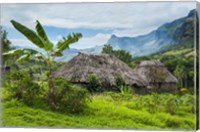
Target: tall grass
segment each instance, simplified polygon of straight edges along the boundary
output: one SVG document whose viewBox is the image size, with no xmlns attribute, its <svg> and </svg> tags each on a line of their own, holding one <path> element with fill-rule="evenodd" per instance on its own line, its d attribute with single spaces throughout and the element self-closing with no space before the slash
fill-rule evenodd
<svg viewBox="0 0 200 132">
<path fill-rule="evenodd" d="M 7 101 L 3 103 L 3 126 L 28 127 L 41 127 L 74 128 L 102 128 L 125 129 L 146 129 L 154 130 L 152 129 L 161 130 L 175 130 L 173 129 L 182 130 L 193 130 L 195 127 L 195 114 L 193 110 L 193 106 L 192 102 L 193 96 L 188 94 L 182 96 L 169 94 L 149 95 L 142 96 L 138 95 L 134 95 L 128 99 L 121 96 L 117 97 L 112 94 L 119 94 L 117 93 L 106 93 L 104 94 L 97 94 L 92 96 L 92 101 L 87 104 L 88 106 L 82 113 L 74 115 L 75 114 L 51 112 L 47 109 L 31 108 L 20 102 L 16 100 Z M 174 98 L 174 97 L 178 98 L 180 101 L 179 105 L 176 111 L 173 114 L 166 110 L 167 102 L 166 104 L 168 98 Z M 157 107 L 153 112 L 149 110 L 148 100 L 152 99 L 155 96 L 160 96 L 155 98 L 159 98 L 160 103 Z"/>
</svg>

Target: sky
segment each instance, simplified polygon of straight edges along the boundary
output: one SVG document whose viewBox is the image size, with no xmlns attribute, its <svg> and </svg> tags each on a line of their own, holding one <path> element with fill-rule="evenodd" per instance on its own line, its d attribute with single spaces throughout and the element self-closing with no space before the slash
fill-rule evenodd
<svg viewBox="0 0 200 132">
<path fill-rule="evenodd" d="M 24 36 L 14 29 L 10 22 L 13 19 L 34 30 L 36 20 L 40 21 L 48 35 L 50 40 L 56 44 L 62 37 L 62 36 L 66 36 L 70 33 L 74 32 L 78 32 L 82 33 L 83 37 L 76 43 L 70 46 L 70 48 L 83 49 L 90 48 L 101 45 L 105 44 L 110 37 L 114 34 L 119 37 L 133 37 L 146 34 L 156 29 L 160 26 L 166 23 L 187 15 L 189 11 L 195 8 L 196 4 L 195 2 L 135 2 L 131 3 L 76 3 L 54 4 L 1 4 L 1 23 L 3 27 L 8 33 L 8 39 L 11 40 L 12 44 L 16 46 L 26 47 L 33 48 L 37 48 L 27 40 Z"/>
</svg>

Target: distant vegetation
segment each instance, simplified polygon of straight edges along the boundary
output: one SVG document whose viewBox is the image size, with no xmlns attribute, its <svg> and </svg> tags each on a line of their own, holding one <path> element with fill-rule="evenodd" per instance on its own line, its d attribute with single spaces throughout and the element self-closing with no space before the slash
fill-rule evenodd
<svg viewBox="0 0 200 132">
<path fill-rule="evenodd" d="M 115 56 L 124 62 L 128 64 L 131 62 L 133 57 L 132 56 L 130 53 L 124 50 L 114 50 L 110 44 L 107 44 L 106 46 L 105 44 L 102 50 L 102 53 L 114 55 Z"/>
</svg>

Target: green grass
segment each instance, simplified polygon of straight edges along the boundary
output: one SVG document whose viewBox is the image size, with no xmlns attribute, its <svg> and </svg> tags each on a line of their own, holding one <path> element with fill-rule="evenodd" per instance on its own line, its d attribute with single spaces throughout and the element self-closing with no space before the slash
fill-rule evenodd
<svg viewBox="0 0 200 132">
<path fill-rule="evenodd" d="M 88 102 L 88 106 L 83 113 L 75 115 L 70 114 L 66 114 L 54 112 L 48 110 L 29 107 L 20 102 L 15 100 L 7 101 L 3 103 L 3 116 L 2 121 L 4 127 L 43 127 L 66 128 L 102 128 L 125 129 L 146 129 L 169 130 L 175 129 L 184 130 L 191 130 L 195 128 L 195 115 L 189 106 L 182 104 L 177 112 L 173 115 L 169 113 L 165 112 L 163 105 L 160 105 L 159 110 L 153 113 L 149 112 L 146 106 L 143 106 L 141 102 L 150 97 L 150 95 L 141 96 L 135 95 L 132 99 L 128 100 L 118 99 L 120 100 L 115 100 L 109 95 L 102 94 L 100 95 L 94 95 L 92 101 Z M 161 95 L 163 99 L 168 98 L 169 95 Z M 183 96 L 179 98 L 187 99 L 187 96 Z M 141 105 L 137 106 L 139 102 Z"/>
<path fill-rule="evenodd" d="M 185 49 L 177 50 L 173 50 L 165 52 L 163 55 L 184 55 L 193 51 L 194 51 L 194 49 L 186 48 Z"/>
</svg>

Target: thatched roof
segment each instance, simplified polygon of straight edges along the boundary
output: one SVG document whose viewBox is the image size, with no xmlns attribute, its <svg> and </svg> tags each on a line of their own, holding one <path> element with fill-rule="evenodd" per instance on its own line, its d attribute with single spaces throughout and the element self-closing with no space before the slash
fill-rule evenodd
<svg viewBox="0 0 200 132">
<path fill-rule="evenodd" d="M 142 61 L 134 70 L 134 72 L 138 74 L 143 79 L 149 83 L 177 83 L 178 81 L 167 69 L 160 61 Z"/>
<path fill-rule="evenodd" d="M 78 53 L 80 54 L 76 56 L 69 61 L 63 66 L 55 72 L 54 71 L 54 76 L 57 77 L 62 77 L 74 83 L 89 83 L 89 82 L 88 78 L 90 74 L 95 74 L 102 84 L 107 84 L 110 86 L 116 86 L 115 82 L 116 78 L 116 75 L 121 75 L 122 78 L 126 81 L 127 85 L 133 86 L 132 85 L 142 86 L 146 86 L 147 84 L 142 78 L 133 72 L 133 70 L 126 64 L 114 56 L 105 54 L 103 55 L 90 55 L 82 53 Z"/>
</svg>

